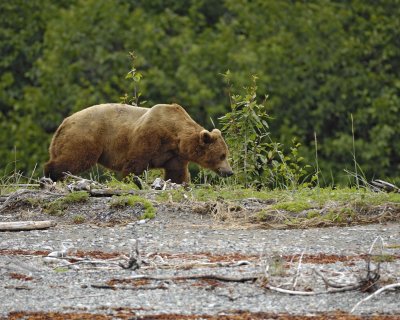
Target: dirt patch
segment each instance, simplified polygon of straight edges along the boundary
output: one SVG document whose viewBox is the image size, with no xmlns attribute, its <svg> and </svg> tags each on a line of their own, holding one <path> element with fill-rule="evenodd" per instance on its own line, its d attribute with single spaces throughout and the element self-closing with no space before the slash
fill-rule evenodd
<svg viewBox="0 0 400 320">
<path fill-rule="evenodd" d="M 50 252 L 51 251 L 45 250 L 33 250 L 13 249 L 0 249 L 0 255 L 22 256 L 32 256 L 30 255 L 39 256 L 47 256 Z"/>
<path fill-rule="evenodd" d="M 149 255 L 149 258 L 153 258 L 157 255 L 165 259 L 177 260 L 192 261 L 206 260 L 211 263 L 242 261 L 257 261 L 262 259 L 263 257 L 259 255 L 247 255 L 238 253 L 234 253 L 222 255 L 215 254 L 210 252 L 202 252 L 194 254 L 188 254 L 184 253 L 180 254 L 164 253 L 156 253 Z M 359 260 L 366 260 L 369 256 L 365 254 L 353 255 L 344 256 L 346 255 L 325 254 L 321 253 L 322 254 L 304 254 L 302 257 L 302 263 L 319 264 L 327 264 L 339 262 L 351 262 Z M 298 255 L 287 255 L 279 258 L 286 262 L 298 262 L 301 256 L 300 254 Z M 386 255 L 387 259 L 395 260 L 400 259 L 400 255 Z"/>
<path fill-rule="evenodd" d="M 86 313 L 71 313 L 49 312 L 11 312 L 6 319 L 11 320 L 79 320 L 83 319 L 92 320 L 105 320 L 112 319 L 112 317 L 106 315 Z"/>
<path fill-rule="evenodd" d="M 28 276 L 27 276 L 23 274 L 12 272 L 8 274 L 11 279 L 15 279 L 25 281 L 31 281 L 35 278 Z"/>
<path fill-rule="evenodd" d="M 261 313 L 236 312 L 232 314 L 218 315 L 214 316 L 206 315 L 192 315 L 170 314 L 160 314 L 141 316 L 135 314 L 135 309 L 123 308 L 118 308 L 118 309 L 115 315 L 105 315 L 89 313 L 73 313 L 45 312 L 13 312 L 5 319 L 12 320 L 79 320 L 83 319 L 90 320 L 128 319 L 147 320 L 196 320 L 200 319 L 209 320 L 259 320 L 268 319 L 291 320 L 398 320 L 400 317 L 395 315 L 385 315 L 361 316 L 351 315 L 347 313 L 338 312 L 326 314 L 317 314 L 308 316 L 300 315 Z"/>
<path fill-rule="evenodd" d="M 93 251 L 88 251 L 76 250 L 78 251 L 74 251 L 74 256 L 81 258 L 86 258 L 103 259 L 108 260 L 106 259 L 111 259 L 116 258 L 122 255 L 122 253 L 116 252 L 106 252 L 97 250 Z"/>
<path fill-rule="evenodd" d="M 146 279 L 111 279 L 105 283 L 110 286 L 122 285 L 126 285 L 128 284 L 133 286 L 136 287 L 148 285 L 150 282 L 150 280 Z"/>
<path fill-rule="evenodd" d="M 239 253 L 217 254 L 209 252 L 201 252 L 192 254 L 188 253 L 159 253 L 152 253 L 146 257 L 150 259 L 159 256 L 164 259 L 186 261 L 206 261 L 210 263 L 236 262 L 241 261 L 257 261 L 262 259 L 262 256 L 258 255 L 248 255 Z M 347 255 L 322 254 L 304 254 L 302 257 L 302 263 L 319 264 L 327 264 L 339 262 L 348 262 L 350 263 L 359 260 L 367 260 L 369 256 L 365 254 L 355 255 Z M 80 258 L 88 258 L 104 260 L 114 259 L 120 257 L 126 253 L 119 252 L 106 252 L 98 250 L 87 251 L 79 250 L 74 250 L 72 256 Z M 51 251 L 43 250 L 4 249 L 0 249 L 0 255 L 19 256 L 47 256 Z M 294 263 L 299 261 L 301 254 L 297 255 L 287 255 L 279 257 L 281 259 L 286 262 L 290 262 Z M 385 259 L 392 261 L 400 259 L 400 255 L 396 254 L 391 254 L 389 255 L 385 255 Z M 371 259 L 375 259 L 373 255 Z"/>
</svg>

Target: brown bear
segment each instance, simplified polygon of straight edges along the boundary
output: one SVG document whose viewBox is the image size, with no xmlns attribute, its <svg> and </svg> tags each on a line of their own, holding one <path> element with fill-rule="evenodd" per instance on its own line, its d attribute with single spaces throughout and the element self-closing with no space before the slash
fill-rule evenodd
<svg viewBox="0 0 400 320">
<path fill-rule="evenodd" d="M 98 163 L 125 176 L 131 173 L 138 175 L 151 168 L 161 168 L 165 170 L 165 179 L 177 183 L 189 182 L 190 177 L 188 169 L 188 163 L 193 162 L 212 170 L 224 177 L 232 175 L 232 170 L 227 160 L 228 154 L 228 148 L 218 129 L 208 131 L 195 122 L 182 107 L 176 104 L 159 104 L 149 108 L 120 104 L 101 104 L 84 109 L 66 118 L 59 127 L 54 135 L 49 149 L 50 159 L 45 165 L 45 175 L 55 181 L 63 178 L 65 172 L 76 174 L 86 170 Z"/>
</svg>

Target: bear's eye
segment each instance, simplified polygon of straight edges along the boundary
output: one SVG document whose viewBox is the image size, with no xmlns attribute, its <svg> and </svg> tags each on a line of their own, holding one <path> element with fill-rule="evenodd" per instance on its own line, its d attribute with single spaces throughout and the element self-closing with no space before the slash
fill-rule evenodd
<svg viewBox="0 0 400 320">
<path fill-rule="evenodd" d="M 226 156 L 226 154 L 222 154 L 220 158 L 221 161 L 225 160 Z"/>
</svg>

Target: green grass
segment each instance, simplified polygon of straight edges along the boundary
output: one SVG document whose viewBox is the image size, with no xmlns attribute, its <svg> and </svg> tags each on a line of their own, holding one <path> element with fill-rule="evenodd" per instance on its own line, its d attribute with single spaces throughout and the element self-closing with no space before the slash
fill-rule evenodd
<svg viewBox="0 0 400 320">
<path fill-rule="evenodd" d="M 188 200 L 199 201 L 233 200 L 238 200 L 250 198 L 255 198 L 263 200 L 274 199 L 275 197 L 275 191 L 258 191 L 254 189 L 250 189 L 242 188 L 236 186 L 228 187 L 210 186 L 206 185 L 207 186 L 201 186 L 193 187 L 192 190 L 188 191 L 182 189 L 174 190 L 167 190 L 158 194 L 156 197 L 157 201 L 163 202 L 172 200 L 174 202 L 179 202 Z"/>
<path fill-rule="evenodd" d="M 392 209 L 400 208 L 400 194 L 379 192 L 373 192 L 366 189 L 344 188 L 340 189 L 322 188 L 303 188 L 295 190 L 258 190 L 233 187 L 227 188 L 206 186 L 193 188 L 191 191 L 179 190 L 167 191 L 158 195 L 157 201 L 171 200 L 175 202 L 218 201 L 233 205 L 242 199 L 254 198 L 261 200 L 271 200 L 264 203 L 263 208 L 258 212 L 251 212 L 251 221 L 258 222 L 267 222 L 266 226 L 273 225 L 282 228 L 304 228 L 321 226 L 360 224 L 395 220 L 397 215 L 382 217 L 382 205 L 389 204 Z"/>
<path fill-rule="evenodd" d="M 295 201 L 290 201 L 277 203 L 277 204 L 272 206 L 272 209 L 278 209 L 293 212 L 299 212 L 313 208 L 312 204 L 302 199 Z"/>
<path fill-rule="evenodd" d="M 376 263 L 392 262 L 396 260 L 396 257 L 392 255 L 388 254 L 383 254 L 379 255 L 376 255 L 372 256 L 372 260 Z"/>
<path fill-rule="evenodd" d="M 108 188 L 122 190 L 122 191 L 137 190 L 139 189 L 137 185 L 133 182 L 132 176 L 128 176 L 122 180 L 119 180 L 116 178 L 114 173 L 108 172 L 106 184 Z"/>
<path fill-rule="evenodd" d="M 60 216 L 64 215 L 64 211 L 67 209 L 68 205 L 60 199 L 58 199 L 47 203 L 45 203 L 41 206 L 43 207 L 43 212 L 44 212 L 50 215 L 56 216 Z"/>
<path fill-rule="evenodd" d="M 157 195 L 157 201 L 167 201 L 172 198 L 176 203 L 188 199 L 199 201 L 209 201 L 221 199 L 226 200 L 238 200 L 250 198 L 254 198 L 262 200 L 272 200 L 278 201 L 277 208 L 297 212 L 300 210 L 304 210 L 323 206 L 329 202 L 334 202 L 340 204 L 345 204 L 352 203 L 355 205 L 378 205 L 384 203 L 395 203 L 400 204 L 400 193 L 373 192 L 366 189 L 344 188 L 337 189 L 325 188 L 304 188 L 296 190 L 260 190 L 241 188 L 237 186 L 226 187 L 210 186 L 193 187 L 189 192 L 182 189 L 174 190 L 168 190 Z"/>
<path fill-rule="evenodd" d="M 74 224 L 79 224 L 84 223 L 86 219 L 85 220 L 85 216 L 81 215 L 74 215 L 72 219 Z"/>
<path fill-rule="evenodd" d="M 135 184 L 133 179 L 134 175 L 132 173 L 123 179 L 118 179 L 114 173 L 110 171 L 105 171 L 106 181 L 106 186 L 112 189 L 116 189 L 125 191 L 132 190 L 139 190 L 138 186 Z M 158 177 L 164 177 L 163 170 L 159 169 L 153 169 L 149 171 L 146 171 L 139 177 L 142 181 L 144 189 L 149 189 L 153 181 Z"/>
</svg>

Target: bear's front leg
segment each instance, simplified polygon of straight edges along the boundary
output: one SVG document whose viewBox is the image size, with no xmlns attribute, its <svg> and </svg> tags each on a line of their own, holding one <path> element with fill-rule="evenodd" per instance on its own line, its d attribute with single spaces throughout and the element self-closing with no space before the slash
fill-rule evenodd
<svg viewBox="0 0 400 320">
<path fill-rule="evenodd" d="M 171 180 L 171 182 L 175 183 L 182 184 L 183 182 L 188 183 L 190 182 L 190 176 L 188 168 L 188 161 L 185 161 L 177 157 L 172 159 L 165 163 L 164 167 L 165 171 L 165 180 Z"/>
<path fill-rule="evenodd" d="M 142 162 L 135 160 L 131 160 L 125 164 L 122 170 L 122 178 L 124 178 L 128 176 L 128 175 L 132 173 L 134 174 L 133 178 L 133 182 L 137 185 L 139 189 L 143 188 L 141 180 L 138 176 L 142 174 L 148 167 L 148 166 L 147 162 L 142 161 Z"/>
</svg>

